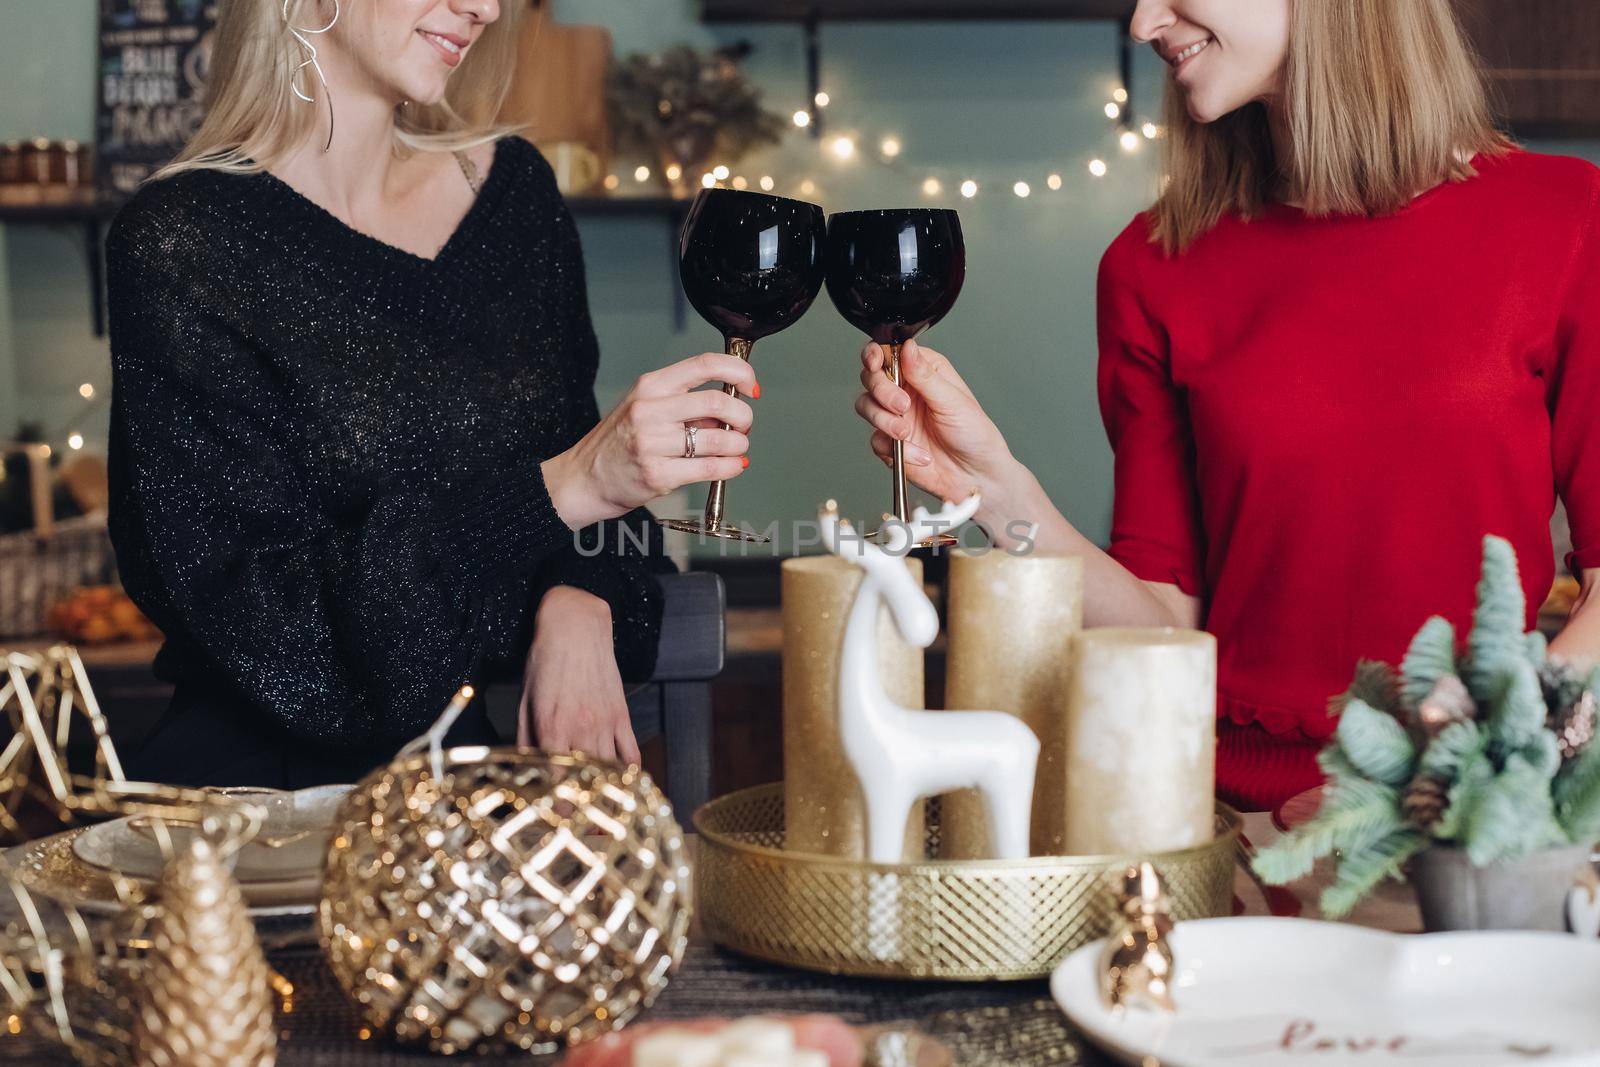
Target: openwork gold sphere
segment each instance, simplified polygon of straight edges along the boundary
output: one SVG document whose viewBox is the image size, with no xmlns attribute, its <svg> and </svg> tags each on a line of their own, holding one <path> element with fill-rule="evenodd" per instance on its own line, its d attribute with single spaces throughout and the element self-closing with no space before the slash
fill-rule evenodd
<svg viewBox="0 0 1600 1067">
<path fill-rule="evenodd" d="M 692 880 L 681 830 L 663 793 L 638 769 L 512 748 L 462 747 L 445 750 L 437 779 L 428 753 L 401 758 L 358 783 L 339 813 L 325 868 L 319 925 L 332 971 L 374 1029 L 442 1053 L 516 1049 L 547 1053 L 620 1027 L 657 997 L 687 947 Z"/>
</svg>

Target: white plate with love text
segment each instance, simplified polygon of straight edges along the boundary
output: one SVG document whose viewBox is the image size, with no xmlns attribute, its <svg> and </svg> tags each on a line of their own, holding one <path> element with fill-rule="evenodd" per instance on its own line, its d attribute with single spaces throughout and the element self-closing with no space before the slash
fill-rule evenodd
<svg viewBox="0 0 1600 1067">
<path fill-rule="evenodd" d="M 1133 1008 L 1115 1014 L 1103 1005 L 1099 983 L 1100 942 L 1073 951 L 1053 972 L 1051 994 L 1070 1020 L 1093 1042 L 1125 1063 L 1185 1067 L 1283 1067 L 1307 1064 L 1403 1064 L 1417 1067 L 1600 1066 L 1600 941 L 1557 933 L 1505 932 L 1399 935 L 1356 926 L 1296 919 L 1250 917 L 1181 922 L 1170 938 L 1176 965 L 1175 1015 Z"/>
</svg>

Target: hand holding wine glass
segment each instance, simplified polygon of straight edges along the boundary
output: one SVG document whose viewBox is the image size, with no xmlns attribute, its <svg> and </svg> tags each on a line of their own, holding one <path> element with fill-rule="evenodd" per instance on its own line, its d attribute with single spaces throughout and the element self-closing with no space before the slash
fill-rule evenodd
<svg viewBox="0 0 1600 1067">
<path fill-rule="evenodd" d="M 696 388 L 710 382 L 724 383 L 746 398 L 760 395 L 755 373 L 748 361 L 723 353 L 703 353 L 641 376 L 612 410 L 573 447 L 542 464 L 546 485 L 561 520 L 574 529 L 623 514 L 685 484 L 735 478 L 746 468 L 753 409 L 744 399 L 723 390 L 700 390 Z M 685 456 L 685 424 L 695 424 L 695 455 Z"/>
<path fill-rule="evenodd" d="M 903 344 L 900 363 L 902 383 L 898 387 L 888 379 L 886 364 L 887 354 L 877 343 L 868 343 L 861 352 L 863 391 L 858 395 L 854 410 L 874 428 L 869 440 L 873 452 L 887 465 L 892 466 L 892 442 L 903 441 L 907 476 L 915 485 L 942 500 L 960 500 L 976 489 L 987 499 L 997 495 L 998 484 L 1014 464 L 1007 442 L 948 358 L 913 341 Z"/>
</svg>

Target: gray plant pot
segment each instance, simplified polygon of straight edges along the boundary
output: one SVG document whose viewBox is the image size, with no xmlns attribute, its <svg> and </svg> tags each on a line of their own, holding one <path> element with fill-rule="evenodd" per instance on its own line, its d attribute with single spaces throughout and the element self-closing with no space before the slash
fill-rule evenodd
<svg viewBox="0 0 1600 1067">
<path fill-rule="evenodd" d="M 1539 930 L 1562 931 L 1566 929 L 1564 902 L 1579 873 L 1590 861 L 1591 849 L 1587 846 L 1568 846 L 1540 851 L 1516 861 L 1501 862 L 1480 868 L 1472 865 L 1464 848 L 1434 845 L 1413 859 L 1410 877 L 1416 889 L 1425 930 L 1429 932 L 1472 930 Z"/>
</svg>

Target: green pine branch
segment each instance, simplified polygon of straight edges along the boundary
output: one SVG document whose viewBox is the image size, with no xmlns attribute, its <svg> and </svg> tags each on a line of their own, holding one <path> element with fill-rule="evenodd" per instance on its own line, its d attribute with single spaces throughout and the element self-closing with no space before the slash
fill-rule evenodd
<svg viewBox="0 0 1600 1067">
<path fill-rule="evenodd" d="M 1432 843 L 1427 835 L 1411 827 L 1404 827 L 1396 830 L 1360 853 L 1347 854 L 1343 857 L 1333 882 L 1323 891 L 1319 903 L 1324 916 L 1330 919 L 1342 918 L 1382 881 L 1390 878 L 1403 879 L 1405 863 Z"/>
<path fill-rule="evenodd" d="M 1412 776 L 1416 759 L 1416 751 L 1404 727 L 1392 716 L 1376 709 L 1361 699 L 1351 699 L 1340 718 L 1336 733 L 1339 747 L 1361 773 L 1384 784 L 1397 787 L 1405 784 Z"/>
<path fill-rule="evenodd" d="M 1397 791 L 1355 774 L 1336 776 L 1326 788 L 1322 804 L 1316 815 L 1258 852 L 1252 864 L 1257 874 L 1269 884 L 1282 885 L 1309 874 L 1317 860 L 1329 855 L 1337 849 L 1346 856 L 1358 853 L 1390 835 L 1402 825 Z"/>
<path fill-rule="evenodd" d="M 1514 550 L 1504 538 L 1489 536 L 1484 538 L 1482 569 L 1477 589 L 1477 604 L 1468 641 L 1469 656 L 1463 675 L 1472 696 L 1482 706 L 1492 705 L 1499 696 L 1505 674 L 1516 663 L 1527 664 L 1525 653 L 1526 598 L 1522 587 Z"/>
<path fill-rule="evenodd" d="M 1554 800 L 1559 821 L 1570 838 L 1576 843 L 1600 841 L 1600 742 L 1591 741 L 1578 755 L 1563 768 L 1556 778 L 1553 787 Z"/>
<path fill-rule="evenodd" d="M 1456 637 L 1454 627 L 1444 617 L 1434 616 L 1427 620 L 1414 637 L 1402 661 L 1401 668 L 1401 693 L 1406 707 L 1414 711 L 1430 693 L 1440 678 L 1456 671 Z"/>
</svg>

